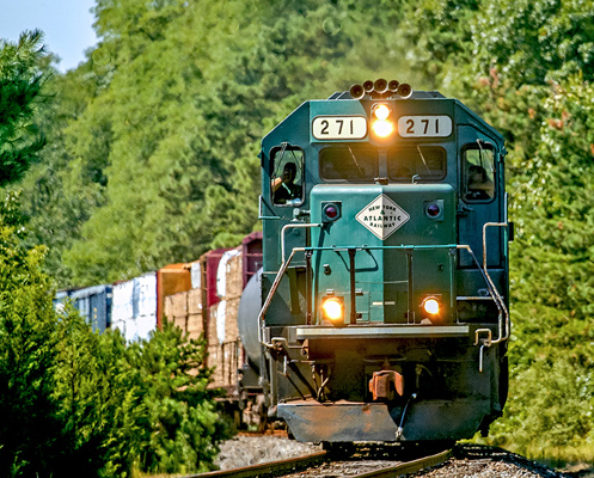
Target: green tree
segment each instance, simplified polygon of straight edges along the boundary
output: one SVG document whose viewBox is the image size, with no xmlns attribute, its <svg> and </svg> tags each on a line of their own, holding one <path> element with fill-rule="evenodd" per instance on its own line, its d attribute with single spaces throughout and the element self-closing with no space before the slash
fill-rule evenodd
<svg viewBox="0 0 594 478">
<path fill-rule="evenodd" d="M 60 405 L 59 416 L 62 422 L 64 440 L 67 444 L 69 466 L 83 476 L 129 476 L 138 459 L 139 447 L 139 437 L 143 431 L 142 423 L 146 412 L 139 384 L 139 371 L 131 366 L 128 357 L 129 352 L 124 339 L 119 333 L 108 332 L 101 335 L 92 332 L 89 326 L 71 307 L 67 307 L 59 319 L 56 332 L 56 348 L 57 352 L 56 383 L 53 396 Z"/>
<path fill-rule="evenodd" d="M 594 389 L 590 378 L 594 373 L 594 331 L 591 326 L 594 309 L 594 223 L 592 219 L 594 184 L 594 135 L 593 131 L 594 87 L 579 76 L 574 76 L 560 84 L 552 85 L 550 97 L 543 101 L 539 135 L 535 138 L 534 155 L 524 160 L 523 171 L 514 178 L 515 196 L 512 211 L 518 226 L 517 242 L 512 249 L 512 288 L 515 298 L 515 338 L 510 349 L 514 374 L 512 385 L 514 393 L 506 414 L 510 422 L 503 422 L 495 428 L 522 452 L 552 457 L 551 450 L 562 448 L 574 458 L 593 456 L 594 427 L 591 418 L 594 413 Z M 541 407 L 528 399 L 534 391 L 541 389 Z M 579 398 L 558 400 L 560 387 L 563 392 Z"/>
<path fill-rule="evenodd" d="M 41 44 L 41 34 L 39 31 L 21 34 L 17 45 L 0 39 L 0 186 L 13 182 L 21 178 L 29 167 L 37 158 L 38 151 L 43 147 L 44 141 L 37 127 L 33 121 L 35 100 L 39 97 L 42 86 L 43 75 L 40 67 L 44 54 Z"/>
<path fill-rule="evenodd" d="M 9 195 L 0 213 L 0 392 L 0 411 L 3 419 L 0 425 L 0 476 L 68 476 L 73 468 L 86 476 L 131 476 L 133 470 L 180 472 L 203 471 L 210 469 L 220 440 L 226 436 L 227 430 L 215 409 L 213 392 L 207 389 L 211 371 L 203 367 L 206 350 L 204 341 L 188 341 L 177 328 L 167 324 L 163 330 L 155 332 L 149 341 L 128 345 L 118 331 L 96 334 L 71 307 L 59 315 L 54 312 L 52 282 L 41 268 L 45 247 L 24 248 L 17 232 L 20 211 Z"/>
<path fill-rule="evenodd" d="M 213 391 L 207 389 L 211 374 L 210 370 L 203 367 L 206 350 L 204 341 L 188 340 L 179 329 L 168 323 L 163 329 L 155 332 L 149 340 L 138 343 L 127 344 L 119 331 L 107 331 L 102 334 L 94 333 L 78 314 L 67 309 L 59 321 L 57 332 L 58 363 L 54 396 L 60 405 L 59 416 L 63 424 L 63 434 L 67 447 L 70 466 L 86 476 L 131 476 L 136 469 L 145 472 L 193 472 L 210 470 L 218 449 L 218 442 L 227 436 L 227 429 L 215 408 Z"/>
<path fill-rule="evenodd" d="M 17 194 L 7 194 L 0 205 L 0 414 L 3 418 L 0 427 L 0 472 L 3 476 L 34 475 L 47 476 L 59 467 L 62 449 L 61 424 L 57 413 L 58 405 L 51 395 L 56 382 L 53 378 L 56 356 L 54 330 L 55 325 L 49 278 L 40 270 L 46 250 L 43 246 L 28 248 L 23 246 L 22 239 L 25 234 L 22 223 L 23 217 L 17 202 Z M 43 144 L 33 123 L 34 103 L 39 94 L 43 77 L 40 66 L 43 57 L 40 32 L 22 34 L 17 45 L 0 41 L 0 186 L 21 178 Z"/>
<path fill-rule="evenodd" d="M 80 234 L 80 228 L 96 208 L 105 202 L 104 191 L 107 179 L 104 173 L 111 137 L 109 118 L 98 119 L 95 125 L 86 132 L 70 133 L 69 126 L 81 116 L 92 99 L 102 87 L 103 79 L 91 69 L 87 63 L 77 69 L 61 75 L 54 70 L 45 82 L 42 94 L 49 99 L 36 112 L 36 121 L 44 132 L 47 142 L 40 154 L 42 160 L 32 166 L 24 178 L 12 187 L 21 189 L 22 214 L 26 217 L 28 234 L 25 240 L 26 245 L 46 244 L 49 250 L 44 267 L 61 285 L 70 283 L 71 271 L 62 261 L 62 254 Z"/>
<path fill-rule="evenodd" d="M 30 250 L 21 246 L 16 230 L 20 226 L 16 224 L 13 212 L 17 207 L 10 195 L 0 209 L 0 414 L 3 418 L 0 424 L 0 475 L 5 476 L 33 476 L 36 472 L 45 477 L 58 468 L 62 451 L 61 423 L 58 415 L 59 405 L 52 396 L 55 385 L 53 374 L 56 361 L 55 323 L 49 278 L 40 271 L 45 250 L 42 246 Z"/>
<path fill-rule="evenodd" d="M 218 441 L 228 436 L 228 428 L 215 410 L 213 391 L 207 389 L 212 371 L 204 367 L 206 348 L 204 340 L 189 340 L 181 330 L 166 322 L 162 331 L 155 333 L 149 341 L 134 345 L 130 348 L 131 366 L 138 371 L 143 406 L 147 413 L 139 422 L 143 425 L 140 436 L 139 467 L 145 472 L 202 472 L 212 469 L 212 461 L 218 452 Z"/>
</svg>

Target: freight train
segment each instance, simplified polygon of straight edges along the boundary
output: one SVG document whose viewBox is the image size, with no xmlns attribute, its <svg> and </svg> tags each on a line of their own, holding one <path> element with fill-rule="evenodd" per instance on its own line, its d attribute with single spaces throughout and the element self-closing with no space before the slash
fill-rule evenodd
<svg viewBox="0 0 594 478">
<path fill-rule="evenodd" d="M 161 327 L 165 318 L 180 328 L 193 339 L 205 336 L 208 354 L 205 365 L 214 370 L 213 380 L 209 387 L 227 390 L 223 401 L 237 418 L 238 425 L 246 424 L 263 425 L 265 417 L 263 409 L 252 417 L 250 413 L 256 413 L 252 403 L 262 403 L 262 397 L 256 394 L 261 390 L 257 386 L 242 400 L 241 407 L 244 413 L 237 413 L 240 409 L 238 387 L 238 369 L 243 368 L 246 357 L 239 335 L 237 324 L 237 311 L 244 286 L 262 266 L 262 232 L 255 232 L 246 236 L 238 247 L 233 248 L 210 250 L 193 262 L 171 264 L 128 280 L 82 288 L 57 291 L 54 301 L 56 309 L 62 309 L 67 299 L 96 332 L 103 332 L 107 329 L 118 330 L 128 342 L 149 339 L 152 332 Z M 242 423 L 242 414 L 248 421 Z"/>
<path fill-rule="evenodd" d="M 434 92 L 413 91 L 409 85 L 381 79 L 358 84 L 325 100 L 305 101 L 263 138 L 260 154 L 262 179 L 259 209 L 263 227 L 263 269 L 246 287 L 240 305 L 239 325 L 249 362 L 258 370 L 270 416 L 285 420 L 292 435 L 299 441 L 338 443 L 358 441 L 404 442 L 451 441 L 473 436 L 479 430 L 486 434 L 492 421 L 501 414 L 508 392 L 507 342 L 510 332 L 508 305 L 508 242 L 512 233 L 508 223 L 504 173 L 504 142 L 499 133 L 459 101 Z"/>
<path fill-rule="evenodd" d="M 105 320 L 96 328 L 119 328 L 129 340 L 147 337 L 165 315 L 192 336 L 205 335 L 208 345 L 208 365 L 216 368 L 214 386 L 227 389 L 226 402 L 247 425 L 282 419 L 296 440 L 336 444 L 358 441 L 405 442 L 452 441 L 488 432 L 489 426 L 502 412 L 508 390 L 507 341 L 511 332 L 508 308 L 508 242 L 513 237 L 513 224 L 508 223 L 504 173 L 505 148 L 500 134 L 460 102 L 435 92 L 412 91 L 409 85 L 380 79 L 366 82 L 324 100 L 305 101 L 263 138 L 259 156 L 262 178 L 259 211 L 263 232 L 250 234 L 237 249 L 210 251 L 193 263 L 170 265 L 131 281 L 80 291 L 62 291 L 62 296 L 70 296 L 93 325 L 98 321 L 92 314 L 93 293 L 103 294 Z"/>
</svg>

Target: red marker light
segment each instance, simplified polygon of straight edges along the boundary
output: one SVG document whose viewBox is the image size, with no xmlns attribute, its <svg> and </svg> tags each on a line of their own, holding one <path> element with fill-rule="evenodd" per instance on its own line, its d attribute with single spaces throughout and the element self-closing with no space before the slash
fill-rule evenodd
<svg viewBox="0 0 594 478">
<path fill-rule="evenodd" d="M 326 216 L 330 219 L 334 219 L 337 218 L 338 214 L 338 208 L 334 205 L 327 205 L 325 208 L 324 212 Z"/>
<path fill-rule="evenodd" d="M 338 203 L 332 202 L 323 203 L 322 208 L 322 221 L 327 223 L 329 222 L 333 222 L 337 220 L 341 217 L 341 206 L 339 201 Z"/>
<path fill-rule="evenodd" d="M 441 211 L 439 206 L 437 205 L 438 204 L 432 203 L 428 205 L 426 210 L 428 215 L 431 217 L 435 217 L 439 215 Z"/>
</svg>

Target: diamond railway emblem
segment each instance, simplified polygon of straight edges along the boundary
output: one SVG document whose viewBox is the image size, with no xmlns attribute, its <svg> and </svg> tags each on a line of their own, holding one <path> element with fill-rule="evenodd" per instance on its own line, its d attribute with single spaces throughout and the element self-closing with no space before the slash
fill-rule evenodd
<svg viewBox="0 0 594 478">
<path fill-rule="evenodd" d="M 390 198 L 384 194 L 381 194 L 365 207 L 356 215 L 356 219 L 372 233 L 381 240 L 385 240 L 407 222 L 410 218 L 409 214 L 400 207 Z"/>
</svg>

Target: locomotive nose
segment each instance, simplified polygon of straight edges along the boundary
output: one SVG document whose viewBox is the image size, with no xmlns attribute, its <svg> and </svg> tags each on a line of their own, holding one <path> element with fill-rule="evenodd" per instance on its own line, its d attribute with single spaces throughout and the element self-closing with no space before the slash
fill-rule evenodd
<svg viewBox="0 0 594 478">
<path fill-rule="evenodd" d="M 312 222 L 321 222 L 325 225 L 319 235 L 325 245 L 356 246 L 368 245 L 389 246 L 406 244 L 415 245 L 455 244 L 455 197 L 454 190 L 449 184 L 399 184 L 397 185 L 364 185 L 358 186 L 348 185 L 316 185 L 312 191 Z M 340 222 L 336 220 L 340 213 Z"/>
<path fill-rule="evenodd" d="M 311 198 L 311 222 L 323 223 L 323 227 L 312 231 L 312 245 L 316 248 L 312 262 L 318 282 L 317 298 L 329 293 L 341 298 L 345 304 L 345 322 L 354 316 L 357 323 L 445 323 L 449 320 L 453 286 L 451 278 L 454 258 L 450 247 L 456 243 L 455 218 L 455 191 L 446 184 L 334 185 L 323 184 L 313 187 Z M 318 316 L 323 322 L 323 313 Z"/>
</svg>

